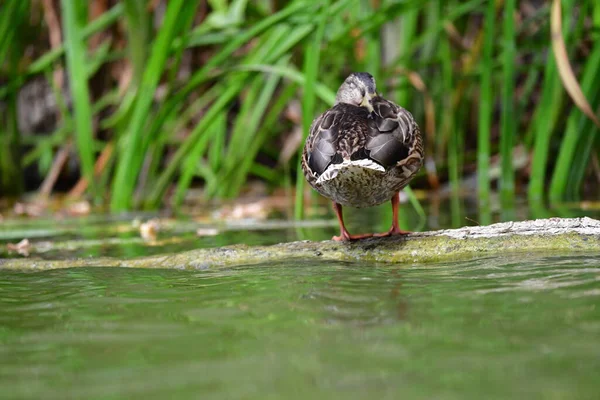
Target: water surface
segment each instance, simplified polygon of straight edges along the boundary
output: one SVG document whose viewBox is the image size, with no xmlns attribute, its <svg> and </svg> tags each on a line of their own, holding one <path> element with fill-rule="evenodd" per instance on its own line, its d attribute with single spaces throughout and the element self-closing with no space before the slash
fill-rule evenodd
<svg viewBox="0 0 600 400">
<path fill-rule="evenodd" d="M 593 399 L 600 393 L 600 254 L 564 257 L 502 257 L 443 264 L 379 265 L 286 263 L 266 266 L 242 266 L 224 271 L 188 271 L 87 268 L 31 273 L 0 271 L 0 398 L 75 398 L 212 398 L 216 399 L 315 398 L 351 399 L 388 398 L 480 399 L 485 398 Z"/>
</svg>

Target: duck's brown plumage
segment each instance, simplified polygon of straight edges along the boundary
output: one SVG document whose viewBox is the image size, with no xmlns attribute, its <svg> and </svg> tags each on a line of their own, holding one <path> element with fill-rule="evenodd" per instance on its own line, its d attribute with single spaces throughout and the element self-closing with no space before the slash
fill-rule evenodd
<svg viewBox="0 0 600 400">
<path fill-rule="evenodd" d="M 373 77 L 365 73 L 359 73 L 350 75 L 338 92 L 338 100 L 334 106 L 315 119 L 308 135 L 302 157 L 302 166 L 306 179 L 313 188 L 336 204 L 342 230 L 346 232 L 341 217 L 341 205 L 356 207 L 374 206 L 393 199 L 418 171 L 423 161 L 423 146 L 421 134 L 418 126 L 410 112 L 377 94 L 369 98 L 368 106 L 364 101 L 360 106 L 342 100 L 349 99 L 355 103 L 360 103 L 368 91 L 376 92 Z"/>
<path fill-rule="evenodd" d="M 387 201 L 407 184 L 422 165 L 423 155 L 422 139 L 418 126 L 409 112 L 384 98 L 377 96 L 372 100 L 373 112 L 364 107 L 343 103 L 339 103 L 316 119 L 313 123 L 303 151 L 302 166 L 306 178 L 310 185 L 323 195 L 343 205 L 358 207 L 374 206 Z M 381 166 L 385 171 L 376 171 L 367 167 L 364 174 L 355 173 L 353 178 L 337 182 L 335 178 L 317 183 L 319 177 L 331 167 L 347 162 L 349 166 L 354 162 L 357 166 L 360 159 Z"/>
</svg>

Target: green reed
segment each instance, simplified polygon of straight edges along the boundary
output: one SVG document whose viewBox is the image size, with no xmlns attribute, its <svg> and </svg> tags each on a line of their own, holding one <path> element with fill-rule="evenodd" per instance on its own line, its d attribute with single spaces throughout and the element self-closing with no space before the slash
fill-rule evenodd
<svg viewBox="0 0 600 400">
<path fill-rule="evenodd" d="M 485 13 L 485 20 L 483 54 L 481 65 L 480 105 L 478 112 L 477 159 L 478 194 L 479 200 L 479 204 L 482 210 L 487 210 L 490 206 L 490 199 L 491 185 L 490 174 L 491 136 L 494 102 L 493 64 L 494 62 L 494 43 L 496 19 L 496 6 L 494 1 L 489 1 Z M 483 222 L 488 223 L 491 221 L 488 215 Z"/>
<path fill-rule="evenodd" d="M 195 13 L 198 1 L 172 0 L 168 5 L 162 25 L 153 44 L 149 60 L 141 78 L 140 85 L 136 95 L 136 101 L 129 123 L 120 143 L 120 154 L 114 182 L 112 187 L 111 210 L 121 210 L 130 208 L 132 197 L 142 163 L 146 153 L 148 141 L 143 138 L 145 126 L 152 105 L 155 92 L 165 68 L 169 54 L 169 49 L 181 26 L 182 20 L 189 13 Z"/>
<path fill-rule="evenodd" d="M 54 50 L 21 32 L 48 30 L 44 23 L 26 17 L 37 2 L 8 0 L 0 6 L 0 106 L 7 110 L 0 129 L 0 138 L 20 151 L 0 146 L 0 188 L 17 187 L 24 182 L 10 158 L 22 152 L 25 166 L 37 165 L 45 175 L 60 147 L 70 140 L 75 142 L 81 174 L 91 184 L 88 193 L 109 203 L 112 211 L 181 205 L 190 186 L 203 185 L 208 198 L 234 198 L 250 179 L 260 179 L 273 188 L 292 181 L 296 189 L 296 217 L 303 215 L 305 187 L 299 161 L 302 143 L 283 160 L 280 150 L 298 125 L 306 138 L 311 121 L 333 103 L 336 89 L 348 73 L 365 69 L 375 75 L 380 92 L 410 110 L 424 128 L 426 111 L 408 71 L 420 77 L 433 104 L 435 125 L 426 147 L 444 190 L 447 185 L 455 200 L 465 192 L 478 194 L 481 205 L 489 209 L 493 189 L 498 187 L 506 204 L 520 193 L 527 193 L 531 201 L 574 199 L 593 188 L 596 177 L 591 166 L 600 151 L 597 127 L 576 107 L 564 89 L 551 45 L 549 4 L 518 8 L 516 0 L 420 1 L 386 1 L 332 0 L 325 4 L 304 0 L 285 2 L 250 2 L 243 0 L 208 2 L 206 9 L 197 1 L 174 0 L 154 9 L 144 2 L 123 0 L 90 21 L 85 2 L 60 2 L 64 43 Z M 600 6 L 592 0 L 578 2 L 562 1 L 565 30 L 563 35 L 582 90 L 594 109 L 598 109 L 600 78 Z M 66 68 L 68 87 L 55 89 L 56 96 L 71 100 L 59 109 L 61 118 L 50 133 L 38 135 L 18 131 L 16 99 L 20 89 L 38 76 L 51 78 L 58 68 Z M 101 172 L 93 172 L 101 151 L 113 145 L 115 150 Z M 423 172 L 410 184 L 414 188 L 431 188 Z M 296 103 L 302 108 L 299 120 L 287 116 Z M 102 32 L 102 42 L 91 48 L 89 38 Z M 525 165 L 514 156 L 519 148 L 525 152 Z M 131 78 L 122 80 L 116 71 L 127 71 Z M 488 213 L 481 223 L 491 223 Z"/>
<path fill-rule="evenodd" d="M 302 106 L 302 122 L 303 138 L 307 138 L 315 111 L 316 99 L 315 88 L 320 64 L 321 48 L 327 17 L 329 2 L 327 0 L 319 16 L 319 20 L 317 23 L 317 28 L 313 38 L 309 42 L 305 49 L 304 56 L 304 65 L 303 70 L 305 78 Z M 302 218 L 303 216 L 304 177 L 298 161 L 296 187 L 295 218 Z M 299 159 L 301 158 L 302 146 L 299 147 Z"/>
<path fill-rule="evenodd" d="M 513 158 L 513 148 L 516 141 L 517 127 L 514 119 L 515 111 L 514 103 L 515 81 L 515 56 L 516 58 L 514 15 L 516 4 L 516 0 L 506 0 L 505 3 L 503 17 L 503 37 L 502 78 L 503 82 L 502 89 L 502 103 L 500 143 L 501 165 L 501 195 L 503 207 L 508 206 L 513 202 L 515 190 Z"/>
<path fill-rule="evenodd" d="M 92 195 L 97 191 L 93 172 L 94 164 L 94 157 L 93 144 L 94 130 L 92 124 L 92 108 L 88 83 L 89 71 L 86 69 L 88 62 L 85 40 L 83 36 L 82 29 L 85 24 L 84 17 L 87 13 L 86 3 L 61 0 L 63 15 L 64 38 L 66 54 L 66 63 L 73 100 L 75 135 L 81 167 L 82 175 L 88 180 Z"/>
<path fill-rule="evenodd" d="M 3 114 L 0 118 L 0 164 L 0 198 L 2 193 L 12 196 L 20 195 L 23 190 L 23 174 L 21 168 L 22 162 L 21 158 L 20 139 L 17 123 L 17 87 L 8 84 L 7 91 L 7 100 Z M 22 31 L 27 13 L 27 4 L 18 0 L 8 0 L 4 5 L 0 14 L 0 60 L 5 60 L 4 65 L 10 80 L 14 81 L 19 78 L 18 70 L 19 56 L 23 50 L 21 42 L 18 40 L 18 36 Z"/>
<path fill-rule="evenodd" d="M 598 155 L 598 129 L 587 116 L 575 107 L 570 113 L 567 121 L 565 133 L 562 139 L 561 145 L 552 177 L 549 196 L 551 201 L 557 202 L 565 198 L 573 199 L 577 197 L 583 182 L 592 154 Z M 600 37 L 598 33 L 600 28 L 600 7 L 597 3 L 589 6 L 593 16 L 593 21 L 596 32 L 594 45 L 585 63 L 581 83 L 582 90 L 586 94 L 593 107 L 600 105 L 600 97 L 597 92 L 600 84 L 600 78 L 597 72 L 600 67 Z"/>
</svg>

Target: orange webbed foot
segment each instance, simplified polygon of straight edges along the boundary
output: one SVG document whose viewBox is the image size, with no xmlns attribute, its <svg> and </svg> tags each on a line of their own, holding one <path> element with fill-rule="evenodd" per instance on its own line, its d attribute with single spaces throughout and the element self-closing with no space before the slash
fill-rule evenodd
<svg viewBox="0 0 600 400">
<path fill-rule="evenodd" d="M 343 232 L 339 235 L 341 236 L 333 236 L 332 239 L 334 241 L 354 241 L 362 239 L 369 238 L 375 236 L 374 234 L 368 234 L 350 235 L 347 231 Z"/>
</svg>

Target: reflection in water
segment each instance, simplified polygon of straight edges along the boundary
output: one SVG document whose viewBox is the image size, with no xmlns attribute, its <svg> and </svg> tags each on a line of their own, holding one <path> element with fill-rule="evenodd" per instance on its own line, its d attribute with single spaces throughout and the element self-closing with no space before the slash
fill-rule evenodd
<svg viewBox="0 0 600 400">
<path fill-rule="evenodd" d="M 219 232 L 215 235 L 198 237 L 196 233 L 199 225 L 188 218 L 169 220 L 156 242 L 147 242 L 140 238 L 139 229 L 132 225 L 132 216 L 113 217 L 95 216 L 83 219 L 21 221 L 4 221 L 0 226 L 0 258 L 9 257 L 5 244 L 18 242 L 27 237 L 32 245 L 30 252 L 34 255 L 50 259 L 108 256 L 123 258 L 178 252 L 199 248 L 216 247 L 242 243 L 250 245 L 266 245 L 302 239 L 317 240 L 326 240 L 339 233 L 337 223 L 334 218 L 329 203 L 323 203 L 315 217 L 326 219 L 306 221 L 296 224 L 292 221 L 277 220 L 229 223 L 228 227 L 214 226 L 210 228 Z M 402 204 L 400 216 L 401 228 L 409 230 L 432 230 L 471 225 L 483 225 L 508 219 L 522 220 L 532 218 L 556 216 L 569 217 L 587 216 L 600 218 L 600 210 L 577 210 L 576 205 L 548 210 L 541 204 L 532 204 L 529 208 L 524 200 L 517 201 L 515 210 L 500 207 L 498 199 L 493 197 L 485 216 L 479 212 L 477 199 L 471 197 L 455 198 L 452 202 L 429 192 L 424 211 L 425 217 L 421 218 L 410 204 Z M 385 204 L 378 207 L 359 209 L 348 208 L 345 218 L 350 232 L 382 232 L 389 229 L 391 214 L 390 206 Z M 201 225 L 206 231 L 208 226 Z"/>
<path fill-rule="evenodd" d="M 365 398 L 378 395 L 387 398 L 524 398 L 534 393 L 539 398 L 592 398 L 598 391 L 600 316 L 600 265 L 597 254 L 585 256 L 530 258 L 492 258 L 432 265 L 281 264 L 199 272 L 97 268 L 28 273 L 2 272 L 0 295 L 0 393 L 11 393 L 16 398 L 184 398 L 209 396 L 213 398 Z"/>
</svg>

